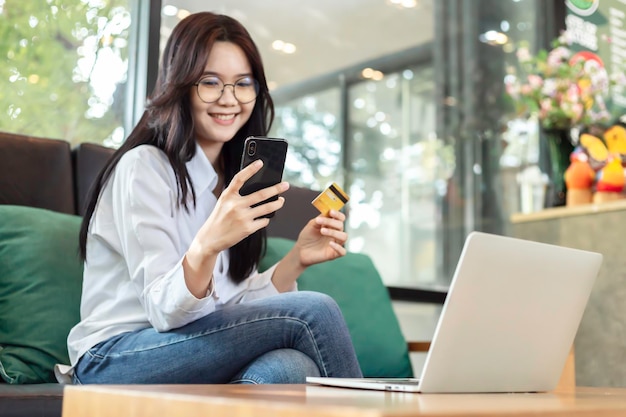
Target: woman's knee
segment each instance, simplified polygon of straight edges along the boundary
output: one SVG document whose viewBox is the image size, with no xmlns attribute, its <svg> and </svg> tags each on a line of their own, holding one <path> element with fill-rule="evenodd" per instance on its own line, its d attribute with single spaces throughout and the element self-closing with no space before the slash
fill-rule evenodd
<svg viewBox="0 0 626 417">
<path fill-rule="evenodd" d="M 317 292 L 301 292 L 305 300 L 302 304 L 301 308 L 307 319 L 310 324 L 317 322 L 327 325 L 332 323 L 343 324 L 344 320 L 341 310 L 335 300 L 331 297 L 325 294 Z"/>
<path fill-rule="evenodd" d="M 323 293 L 312 291 L 301 291 L 295 294 L 298 294 L 298 298 L 297 302 L 301 310 L 307 310 L 313 312 L 319 312 L 323 314 L 342 314 L 339 307 L 334 299 L 328 295 Z"/>
<path fill-rule="evenodd" d="M 238 374 L 233 379 L 230 383 L 249 384 L 294 384 L 306 382 L 306 376 L 320 376 L 320 372 L 315 362 L 307 355 L 297 350 L 291 349 L 279 349 L 268 352 L 256 359 L 248 365 Z"/>
</svg>

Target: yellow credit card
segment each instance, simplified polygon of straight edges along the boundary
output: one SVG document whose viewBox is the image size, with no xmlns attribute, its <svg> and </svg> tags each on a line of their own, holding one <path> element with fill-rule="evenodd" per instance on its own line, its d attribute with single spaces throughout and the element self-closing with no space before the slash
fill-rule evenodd
<svg viewBox="0 0 626 417">
<path fill-rule="evenodd" d="M 336 183 L 332 183 L 312 201 L 312 204 L 319 210 L 322 215 L 326 216 L 331 209 L 340 210 L 349 200 L 348 196 Z"/>
</svg>

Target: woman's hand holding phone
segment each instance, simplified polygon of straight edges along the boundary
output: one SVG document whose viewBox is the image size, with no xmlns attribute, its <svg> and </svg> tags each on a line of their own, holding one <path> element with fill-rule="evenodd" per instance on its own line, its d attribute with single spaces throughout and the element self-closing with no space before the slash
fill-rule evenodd
<svg viewBox="0 0 626 417">
<path fill-rule="evenodd" d="M 247 195 L 259 190 L 272 186 L 281 182 L 287 153 L 288 145 L 285 139 L 251 136 L 244 141 L 244 147 L 241 159 L 240 169 L 242 170 L 250 164 L 258 160 L 263 161 L 263 167 L 244 183 L 240 190 L 240 195 Z M 255 204 L 264 204 L 278 197 L 274 196 Z M 275 212 L 271 212 L 265 217 L 272 217 Z"/>
<path fill-rule="evenodd" d="M 285 182 L 280 183 L 245 196 L 240 195 L 240 190 L 245 182 L 261 169 L 263 163 L 259 161 L 248 166 L 243 170 L 236 174 L 230 184 L 220 195 L 213 211 L 198 231 L 189 248 L 183 261 L 186 282 L 189 289 L 196 297 L 201 298 L 210 290 L 212 283 L 212 273 L 218 254 L 222 251 L 231 247 L 249 235 L 266 226 L 270 220 L 264 216 L 281 208 L 284 203 L 284 198 L 280 197 L 266 204 L 250 207 L 266 199 L 277 196 L 289 188 L 289 184 Z"/>
<path fill-rule="evenodd" d="M 218 254 L 222 251 L 228 249 L 258 230 L 268 225 L 272 215 L 284 205 L 284 198 L 278 196 L 289 188 L 289 183 L 281 182 L 286 152 L 286 141 L 252 137 L 246 140 L 241 163 L 241 169 L 233 178 L 228 186 L 221 193 L 212 212 L 197 233 L 186 254 L 183 263 L 187 284 L 194 295 L 199 296 L 206 293 L 213 280 L 205 278 L 211 276 Z"/>
<path fill-rule="evenodd" d="M 259 190 L 247 195 L 240 195 L 242 185 L 263 168 L 263 162 L 259 160 L 247 166 L 234 176 L 229 186 L 225 188 L 218 199 L 214 210 L 199 231 L 193 244 L 197 242 L 202 248 L 202 252 L 216 254 L 231 247 L 246 237 L 269 224 L 268 215 L 280 209 L 284 203 L 284 198 L 278 196 L 290 187 L 286 181 Z M 259 204 L 266 200 L 272 200 L 264 204 Z"/>
</svg>

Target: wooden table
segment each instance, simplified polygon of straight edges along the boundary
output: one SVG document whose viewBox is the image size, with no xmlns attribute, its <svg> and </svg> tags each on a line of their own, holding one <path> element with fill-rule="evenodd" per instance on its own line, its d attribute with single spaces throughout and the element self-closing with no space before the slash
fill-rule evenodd
<svg viewBox="0 0 626 417">
<path fill-rule="evenodd" d="M 626 389 L 614 388 L 583 388 L 545 393 L 513 394 L 431 394 L 397 393 L 324 387 L 311 385 L 110 385 L 87 385 L 83 386 L 66 386 L 64 396 L 62 417 L 154 417 L 220 416 L 297 417 L 410 416 L 516 416 L 580 416 L 597 417 L 626 415 Z"/>
</svg>

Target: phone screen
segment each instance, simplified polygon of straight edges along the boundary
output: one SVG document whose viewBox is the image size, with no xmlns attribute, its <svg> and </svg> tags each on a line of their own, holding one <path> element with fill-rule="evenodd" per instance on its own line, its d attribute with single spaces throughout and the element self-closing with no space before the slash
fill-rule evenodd
<svg viewBox="0 0 626 417">
<path fill-rule="evenodd" d="M 245 183 L 240 190 L 240 195 L 247 195 L 264 188 L 277 184 L 282 181 L 282 178 L 288 145 L 286 140 L 278 138 L 256 137 L 253 136 L 246 139 L 244 143 L 244 148 L 241 161 L 241 169 L 245 168 L 249 164 L 259 159 L 263 160 L 263 168 L 258 172 Z M 263 201 L 253 206 L 257 206 L 277 199 L 277 196 Z M 275 213 L 271 213 L 265 217 L 272 217 Z"/>
</svg>

